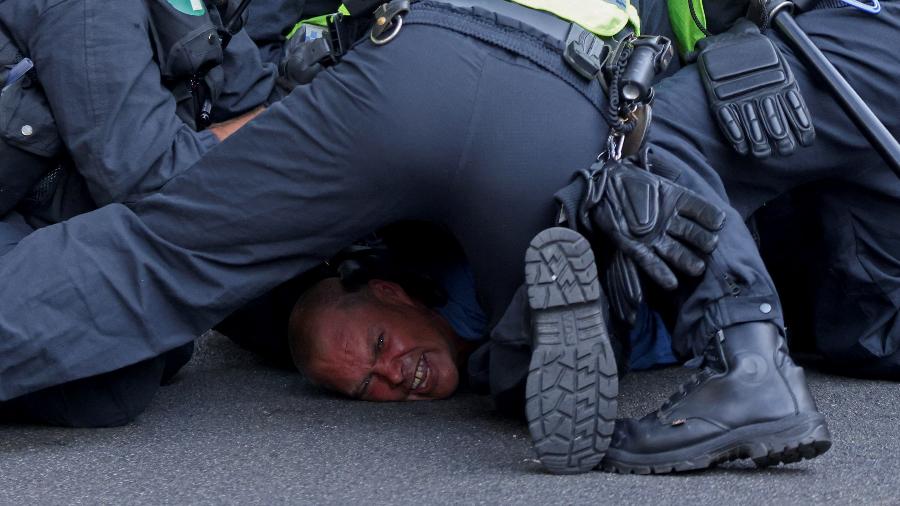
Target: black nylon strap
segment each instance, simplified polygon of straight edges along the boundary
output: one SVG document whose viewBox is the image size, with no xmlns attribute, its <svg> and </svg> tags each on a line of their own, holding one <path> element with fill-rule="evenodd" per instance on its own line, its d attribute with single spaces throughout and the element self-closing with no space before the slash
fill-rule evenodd
<svg viewBox="0 0 900 506">
<path fill-rule="evenodd" d="M 505 0 L 432 0 L 438 3 L 444 3 L 455 7 L 469 9 L 475 7 L 510 18 L 533 28 L 558 42 L 561 48 L 568 37 L 572 24 L 550 13 L 533 9 Z"/>
</svg>

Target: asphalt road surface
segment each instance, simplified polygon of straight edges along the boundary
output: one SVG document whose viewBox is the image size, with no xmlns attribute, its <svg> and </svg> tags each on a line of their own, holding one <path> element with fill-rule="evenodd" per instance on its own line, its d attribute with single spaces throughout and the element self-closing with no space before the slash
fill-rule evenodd
<svg viewBox="0 0 900 506">
<path fill-rule="evenodd" d="M 545 474 L 533 457 L 525 424 L 496 416 L 488 398 L 466 393 L 447 401 L 398 404 L 375 404 L 334 398 L 306 382 L 299 374 L 267 366 L 220 335 L 211 332 L 199 340 L 196 356 L 172 385 L 163 388 L 147 412 L 129 426 L 111 429 L 67 429 L 27 426 L 0 426 L 0 504 L 385 504 L 679 504 L 900 504 L 900 384 L 854 380 L 810 372 L 811 386 L 821 410 L 828 416 L 834 439 L 832 450 L 816 460 L 756 471 L 751 462 L 735 463 L 710 471 L 664 476 L 623 476 L 598 472 L 562 477 Z M 654 409 L 690 372 L 677 368 L 628 376 L 623 382 L 619 412 L 634 416 Z"/>
</svg>

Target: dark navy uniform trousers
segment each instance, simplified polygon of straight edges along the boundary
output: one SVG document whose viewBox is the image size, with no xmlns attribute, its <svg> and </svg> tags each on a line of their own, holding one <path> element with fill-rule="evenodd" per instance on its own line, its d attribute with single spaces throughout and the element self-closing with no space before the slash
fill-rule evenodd
<svg viewBox="0 0 900 506">
<path fill-rule="evenodd" d="M 238 307 L 281 282 L 318 264 L 347 244 L 381 226 L 404 219 L 429 220 L 445 225 L 458 237 L 473 268 L 483 305 L 495 325 L 489 358 L 491 386 L 495 394 L 510 389 L 524 379 L 527 342 L 501 319 L 523 279 L 521 258 L 532 235 L 552 224 L 556 209 L 552 195 L 603 149 L 607 128 L 599 112 L 605 103 L 597 83 L 586 83 L 563 64 L 558 52 L 534 35 L 484 17 L 424 2 L 415 4 L 397 39 L 380 48 L 364 40 L 338 65 L 278 103 L 153 195 L 130 206 L 115 204 L 34 233 L 0 260 L 0 317 L 0 398 L 7 399 L 64 381 L 99 374 L 155 356 L 188 342 Z M 675 340 L 687 348 L 699 347 L 718 329 L 743 321 L 766 320 L 782 324 L 777 295 L 740 213 L 729 206 L 722 180 L 706 163 L 695 167 L 680 160 L 674 149 L 697 141 L 684 137 L 677 146 L 661 142 L 654 155 L 658 167 L 727 210 L 728 219 L 706 275 L 679 290 L 681 306 Z M 691 114 L 708 114 L 700 85 L 688 76 L 664 93 L 703 104 Z"/>
<path fill-rule="evenodd" d="M 689 67 L 659 85 L 654 109 L 656 120 L 649 139 L 703 175 L 705 179 L 725 188 L 732 204 L 744 218 L 760 209 L 765 203 L 793 189 L 812 183 L 805 204 L 815 206 L 801 213 L 813 218 L 790 223 L 801 229 L 778 234 L 811 237 L 812 243 L 792 251 L 772 245 L 781 255 L 798 255 L 790 264 L 796 266 L 794 281 L 808 286 L 801 293 L 810 299 L 803 303 L 811 308 L 811 321 L 801 326 L 814 332 L 816 346 L 839 370 L 900 379 L 900 208 L 900 182 L 839 107 L 827 90 L 811 75 L 786 43 L 770 33 L 786 54 L 811 111 L 817 135 L 814 145 L 786 158 L 775 157 L 764 160 L 736 156 L 720 134 L 700 92 L 683 93 L 700 86 L 698 73 Z M 900 77 L 900 56 L 894 43 L 900 35 L 900 2 L 885 1 L 877 17 L 849 7 L 814 10 L 797 17 L 798 22 L 897 138 L 900 134 L 897 81 Z M 768 219 L 762 222 L 773 228 L 783 226 Z"/>
</svg>

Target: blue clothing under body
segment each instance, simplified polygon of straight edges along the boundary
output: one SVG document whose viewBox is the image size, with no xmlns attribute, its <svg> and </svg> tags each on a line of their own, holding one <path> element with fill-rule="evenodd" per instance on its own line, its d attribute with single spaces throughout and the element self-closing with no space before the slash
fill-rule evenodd
<svg viewBox="0 0 900 506">
<path fill-rule="evenodd" d="M 455 261 L 451 260 L 436 270 L 436 278 L 447 294 L 447 303 L 436 310 L 450 323 L 456 333 L 464 340 L 475 341 L 486 339 L 488 320 L 486 315 L 477 300 L 474 277 L 470 266 L 464 260 L 459 259 Z M 671 344 L 671 337 L 658 313 L 643 304 L 638 313 L 635 324 L 628 336 L 630 353 L 628 363 L 628 370 L 643 370 L 676 363 Z"/>
</svg>

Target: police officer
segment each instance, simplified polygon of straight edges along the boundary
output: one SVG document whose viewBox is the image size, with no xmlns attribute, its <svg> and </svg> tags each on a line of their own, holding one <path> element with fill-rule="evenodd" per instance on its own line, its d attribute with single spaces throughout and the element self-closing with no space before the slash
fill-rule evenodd
<svg viewBox="0 0 900 506">
<path fill-rule="evenodd" d="M 559 210 L 552 194 L 608 147 L 606 103 L 599 81 L 586 79 L 561 58 L 563 44 L 521 20 L 515 4 L 492 2 L 497 11 L 424 1 L 385 16 L 380 33 L 359 41 L 340 63 L 276 105 L 158 193 L 128 207 L 114 204 L 44 231 L 3 257 L 0 273 L 8 280 L 24 275 L 25 260 L 57 259 L 42 276 L 15 295 L 0 286 L 2 353 L 9 365 L 0 384 L 5 399 L 48 385 L 47 369 L 77 378 L 150 356 L 188 341 L 246 301 L 288 277 L 308 269 L 357 238 L 385 224 L 404 219 L 433 220 L 447 225 L 464 247 L 493 327 L 490 383 L 495 394 L 520 386 L 531 358 L 529 349 L 505 334 L 504 315 L 524 277 L 514 261 Z M 700 388 L 684 390 L 689 405 L 706 409 L 695 417 L 659 419 L 661 423 L 686 429 L 665 442 L 676 449 L 674 460 L 655 467 L 657 471 L 704 467 L 725 456 L 748 455 L 763 464 L 816 456 L 827 449 L 831 438 L 811 399 L 801 372 L 790 360 L 782 343 L 778 297 L 740 215 L 729 206 L 713 172 L 698 172 L 663 148 L 654 150 L 649 171 L 611 160 L 589 175 L 584 184 L 600 182 L 586 213 L 597 237 L 617 244 L 629 259 L 670 288 L 678 284 L 670 268 L 704 275 L 679 285 L 680 329 L 718 352 L 717 372 L 699 378 Z M 589 403 L 577 403 L 569 416 L 587 417 L 594 429 L 585 461 L 538 448 L 545 465 L 557 472 L 582 472 L 598 462 L 607 441 L 615 382 L 603 336 L 593 335 L 589 354 L 596 363 Z M 636 21 L 629 6 L 601 2 L 599 15 L 574 9 L 565 13 L 608 40 Z M 533 416 L 532 426 L 558 427 L 562 442 L 584 439 L 573 429 L 554 424 L 554 408 Z M 555 232 L 538 236 L 533 248 L 540 252 L 553 242 L 576 244 L 571 235 Z M 709 251 L 714 229 L 721 226 L 718 248 L 705 261 L 674 237 Z M 71 271 L 95 254 L 103 257 L 90 277 L 73 276 Z M 723 399 L 740 399 L 747 404 L 717 412 L 710 407 Z M 141 282 L 103 283 L 101 279 L 124 279 L 136 264 Z M 566 384 L 551 384 L 548 392 L 529 393 L 532 400 L 564 392 Z M 703 92 L 698 83 L 667 92 L 679 97 Z M 87 361 L 72 361 L 72 348 L 96 351 Z M 583 249 L 571 249 L 571 259 L 590 271 Z M 110 307 L 141 307 L 129 319 Z M 618 469 L 648 465 L 620 457 Z M 25 312 L 25 301 L 41 300 L 48 305 Z M 640 195 L 651 208 L 627 208 Z M 587 279 L 593 305 L 603 300 Z M 538 315 L 557 311 L 531 302 Z M 659 31 L 650 23 L 643 23 L 645 32 Z M 65 307 L 63 316 L 49 308 Z M 624 224 L 614 218 L 630 215 Z"/>
<path fill-rule="evenodd" d="M 0 212 L 0 254 L 7 251 L 35 229 L 112 202 L 132 201 L 158 190 L 251 117 L 268 101 L 274 90 L 274 66 L 262 64 L 257 50 L 243 30 L 226 30 L 222 20 L 234 15 L 235 3 L 217 4 L 183 0 L 152 0 L 145 2 L 100 2 L 88 0 L 59 2 L 3 2 L 0 6 L 0 81 L 7 83 L 0 99 L 0 189 Z M 191 356 L 191 344 L 106 374 L 57 386 L 0 405 L 0 411 L 31 421 L 78 426 L 104 426 L 125 424 L 145 407 L 161 382 L 172 376 Z"/>
<path fill-rule="evenodd" d="M 898 310 L 890 294 L 897 275 L 897 234 L 887 226 L 898 212 L 900 186 L 893 174 L 829 95 L 773 30 L 767 34 L 783 56 L 808 103 L 815 104 L 810 115 L 817 139 L 811 144 L 812 124 L 802 125 L 790 110 L 774 109 L 774 125 L 759 106 L 770 96 L 789 104 L 784 82 L 752 96 L 722 99 L 722 94 L 677 94 L 673 91 L 702 86 L 713 92 L 708 78 L 710 67 L 703 54 L 750 40 L 743 26 L 710 38 L 698 33 L 684 45 L 689 49 L 701 48 L 697 72 L 684 71 L 659 86 L 654 109 L 657 120 L 649 140 L 691 166 L 707 180 L 726 189 L 731 203 L 744 218 L 785 192 L 815 181 L 813 207 L 802 214 L 814 216 L 822 235 L 798 251 L 783 251 L 784 255 L 811 255 L 795 259 L 802 267 L 793 275 L 816 280 L 805 290 L 814 309 L 812 324 L 819 349 L 843 371 L 866 370 L 868 374 L 897 378 L 897 336 L 893 325 Z M 900 126 L 891 105 L 896 92 L 890 89 L 900 67 L 897 55 L 884 42 L 900 29 L 900 7 L 894 2 L 882 2 L 880 15 L 862 11 L 843 2 L 824 1 L 796 19 L 895 135 Z M 707 367 L 687 389 L 692 394 L 675 396 L 658 411 L 645 419 L 620 421 L 604 466 L 621 471 L 648 472 L 669 469 L 664 454 L 683 450 L 685 440 L 699 438 L 704 429 L 673 423 L 688 414 L 726 423 L 735 411 L 750 409 L 754 401 L 720 402 L 714 408 L 719 414 L 704 413 L 703 396 L 720 387 L 713 378 L 723 373 L 723 365 L 735 365 L 717 351 L 731 347 L 727 331 L 722 341 L 707 349 Z M 676 326 L 676 347 L 683 351 L 701 351 L 708 343 L 683 336 L 700 336 L 702 332 L 684 332 L 684 318 Z M 741 127 L 734 136 L 722 122 L 722 115 L 705 113 L 710 104 L 716 114 L 725 108 L 739 112 L 734 118 Z M 739 296 L 745 289 L 745 278 L 722 278 Z M 801 228 L 788 233 L 801 237 L 816 237 L 816 233 Z M 790 452 L 798 460 L 806 451 L 802 447 Z M 751 128 L 754 118 L 760 127 L 756 134 Z M 758 409 L 771 409 L 771 403 L 757 405 Z M 769 308 L 760 303 L 759 313 Z"/>
<path fill-rule="evenodd" d="M 807 231 L 799 251 L 783 251 L 785 256 L 798 256 L 793 275 L 812 281 L 799 289 L 797 305 L 810 308 L 798 324 L 811 332 L 816 348 L 836 370 L 851 374 L 896 380 L 900 378 L 900 333 L 894 323 L 898 309 L 896 298 L 900 236 L 891 225 L 898 218 L 898 185 L 890 176 L 886 166 L 831 101 L 825 101 L 823 93 L 822 108 L 814 111 L 814 122 L 828 121 L 828 128 L 817 128 L 823 145 L 804 150 L 798 167 L 787 160 L 766 160 L 752 168 L 773 186 L 771 192 L 754 192 L 741 199 L 748 211 L 757 208 L 776 193 L 807 185 L 797 203 L 807 207 L 796 214 L 804 218 L 792 222 L 794 230 L 781 230 L 784 225 L 767 220 L 761 223 L 778 228 L 777 233 Z M 891 82 L 896 72 L 896 58 L 885 58 L 891 50 L 878 42 L 895 33 L 899 25 L 894 21 L 895 2 L 883 2 L 880 13 L 875 9 L 861 10 L 842 2 L 820 2 L 815 10 L 803 16 L 799 24 L 813 34 L 840 32 L 841 45 L 833 40 L 825 40 L 819 46 L 896 136 L 896 115 L 890 106 Z M 746 162 L 722 175 L 724 183 L 737 195 L 746 191 L 747 182 L 734 174 L 747 166 Z M 865 33 L 846 28 L 838 23 L 844 19 L 867 26 Z M 704 157 L 715 165 L 723 153 L 705 152 Z M 857 49 L 848 54 L 840 46 L 849 40 Z M 821 172 L 814 175 L 810 167 L 821 167 Z M 867 62 L 879 62 L 870 68 Z"/>
</svg>

